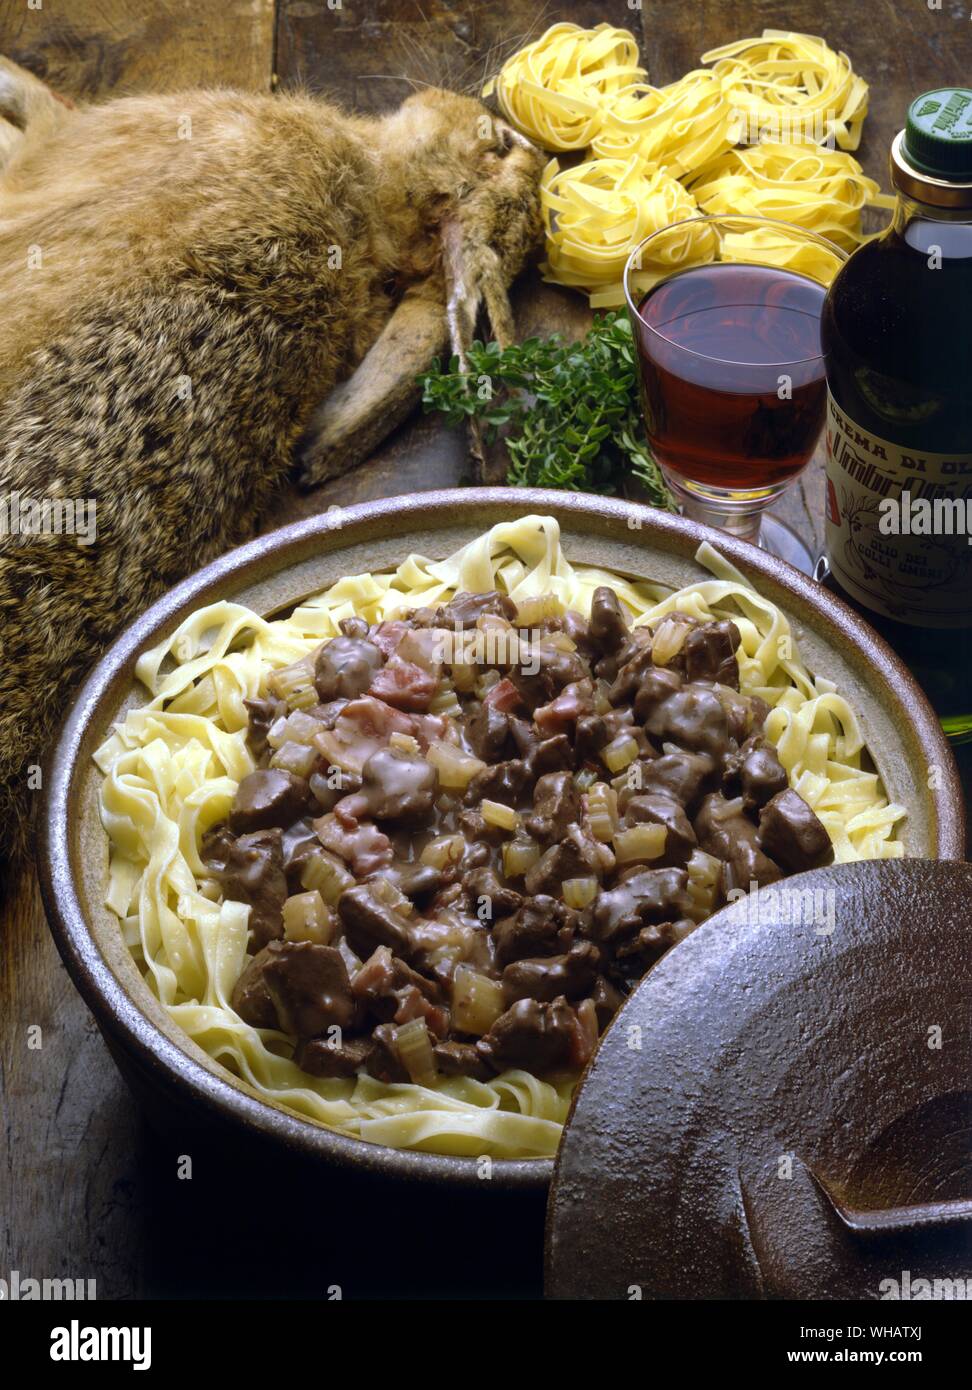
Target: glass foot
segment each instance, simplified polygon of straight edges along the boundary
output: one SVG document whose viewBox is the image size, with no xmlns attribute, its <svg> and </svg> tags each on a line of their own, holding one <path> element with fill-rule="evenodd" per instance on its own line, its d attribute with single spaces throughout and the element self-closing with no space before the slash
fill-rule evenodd
<svg viewBox="0 0 972 1390">
<path fill-rule="evenodd" d="M 817 555 L 789 525 L 770 513 L 765 513 L 762 518 L 758 543 L 760 547 L 779 558 L 784 560 L 805 574 L 813 577 Z"/>
</svg>

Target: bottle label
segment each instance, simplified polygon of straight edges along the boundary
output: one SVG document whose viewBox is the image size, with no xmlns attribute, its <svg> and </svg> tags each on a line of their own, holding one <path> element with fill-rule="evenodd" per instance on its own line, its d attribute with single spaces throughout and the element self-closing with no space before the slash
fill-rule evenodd
<svg viewBox="0 0 972 1390">
<path fill-rule="evenodd" d="M 966 626 L 972 621 L 972 454 L 913 453 L 856 425 L 837 404 L 828 389 L 826 543 L 830 567 L 841 586 L 866 608 L 899 622 L 940 628 Z"/>
</svg>

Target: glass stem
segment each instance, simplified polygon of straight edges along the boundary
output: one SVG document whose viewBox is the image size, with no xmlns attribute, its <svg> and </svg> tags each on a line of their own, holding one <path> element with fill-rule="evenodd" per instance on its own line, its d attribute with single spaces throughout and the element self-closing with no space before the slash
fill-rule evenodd
<svg viewBox="0 0 972 1390">
<path fill-rule="evenodd" d="M 724 531 L 736 538 L 758 544 L 763 508 L 750 512 L 722 506 L 716 502 L 704 501 L 695 496 L 686 496 L 684 491 L 680 498 L 683 515 L 689 519 Z"/>
</svg>

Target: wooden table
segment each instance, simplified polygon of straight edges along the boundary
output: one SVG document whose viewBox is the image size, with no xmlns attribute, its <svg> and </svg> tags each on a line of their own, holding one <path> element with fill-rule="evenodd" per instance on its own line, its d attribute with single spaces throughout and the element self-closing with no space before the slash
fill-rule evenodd
<svg viewBox="0 0 972 1390">
<path fill-rule="evenodd" d="M 76 100 L 218 82 L 260 91 L 297 82 L 363 111 L 392 108 L 410 89 L 401 73 L 427 81 L 468 86 L 496 67 L 496 58 L 559 19 L 592 25 L 605 20 L 636 30 L 654 83 L 670 82 L 695 65 L 703 50 L 768 27 L 804 29 L 847 51 L 871 85 L 871 107 L 859 156 L 868 172 L 886 185 L 887 152 L 912 96 L 932 86 L 966 79 L 972 64 L 972 37 L 965 0 L 941 0 L 940 8 L 909 0 L 702 0 L 676 5 L 667 0 L 586 0 L 540 7 L 523 0 L 345 0 L 339 9 L 321 0 L 48 0 L 39 11 L 18 0 L 0 0 L 0 49 Z M 100 1297 L 287 1291 L 321 1296 L 324 1273 L 287 1223 L 248 1225 L 247 1178 L 201 1168 L 193 1184 L 176 1180 L 176 1158 L 144 1125 L 109 1059 L 96 1029 L 61 966 L 45 925 L 33 875 L 7 887 L 0 955 L 2 1124 L 0 1136 L 0 1278 L 13 1269 L 38 1277 L 95 1277 Z M 290 493 L 266 520 L 266 528 L 343 503 L 468 482 L 470 475 L 464 439 L 429 419 L 415 419 L 396 433 L 366 465 L 306 497 Z M 516 293 L 520 332 L 582 333 L 589 319 L 584 300 L 541 283 L 534 272 Z M 783 513 L 808 539 L 819 540 L 823 508 L 819 463 L 791 491 Z M 508 1271 L 507 1287 L 529 1294 L 539 1291 L 539 1229 L 530 1229 L 527 1259 Z"/>
</svg>

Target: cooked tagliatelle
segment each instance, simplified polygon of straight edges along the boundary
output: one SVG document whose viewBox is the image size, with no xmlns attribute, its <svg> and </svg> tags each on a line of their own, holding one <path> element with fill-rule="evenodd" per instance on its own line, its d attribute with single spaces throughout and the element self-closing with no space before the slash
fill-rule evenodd
<svg viewBox="0 0 972 1390">
<path fill-rule="evenodd" d="M 468 1155 L 545 1156 L 556 1151 L 575 1076 L 537 1077 L 524 1070 L 507 1070 L 486 1081 L 447 1075 L 426 1084 L 380 1082 L 365 1074 L 349 1079 L 324 1079 L 301 1070 L 293 1059 L 294 1039 L 276 1029 L 251 1027 L 234 1010 L 230 998 L 247 961 L 249 907 L 221 898 L 199 853 L 205 831 L 226 820 L 240 781 L 255 768 L 246 740 L 248 713 L 243 701 L 265 695 L 270 674 L 297 664 L 355 615 L 375 624 L 408 609 L 440 605 L 460 591 L 507 593 L 531 622 L 568 608 L 587 616 L 596 587 L 612 587 L 636 627 L 650 625 L 660 654 L 666 638 L 658 625 L 674 612 L 705 622 L 728 618 L 738 627 L 740 691 L 770 706 L 765 728 L 790 781 L 827 829 L 838 861 L 902 855 L 895 828 L 905 811 L 888 803 L 877 774 L 866 766 L 864 740 L 856 714 L 827 678 L 807 671 L 784 613 L 754 590 L 709 544 L 696 557 L 713 577 L 674 592 L 567 561 L 554 518 L 529 515 L 494 527 L 442 561 L 411 555 L 392 573 L 349 576 L 296 607 L 287 618 L 268 620 L 236 603 L 218 602 L 191 614 L 167 640 L 143 654 L 135 668 L 151 699 L 125 716 L 95 754 L 103 775 L 100 810 L 111 848 L 107 899 L 149 987 L 192 1042 L 253 1089 L 258 1095 L 351 1136 L 395 1147 Z M 613 835 L 619 863 L 657 854 L 658 826 L 640 825 L 618 832 L 610 787 L 592 790 L 588 810 L 593 834 Z M 688 884 L 697 921 L 712 908 L 717 861 L 702 853 Z M 596 880 L 575 879 L 562 885 L 567 907 L 583 909 L 597 892 Z M 632 757 L 621 736 L 603 751 L 612 773 Z M 507 807 L 483 802 L 481 810 L 501 826 L 516 819 Z M 448 748 L 438 749 L 443 777 L 449 776 Z M 299 679 L 285 679 L 299 708 Z M 463 1007 L 474 1011 L 483 1005 L 471 994 Z M 414 739 L 393 735 L 410 748 Z"/>
</svg>

